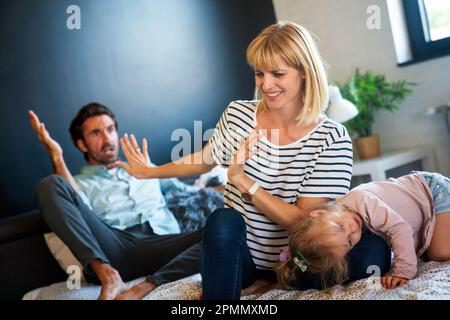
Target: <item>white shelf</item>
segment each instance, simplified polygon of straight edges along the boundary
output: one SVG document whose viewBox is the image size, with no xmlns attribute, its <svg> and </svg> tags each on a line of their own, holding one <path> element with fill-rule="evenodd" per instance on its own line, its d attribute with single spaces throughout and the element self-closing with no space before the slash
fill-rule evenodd
<svg viewBox="0 0 450 320">
<path fill-rule="evenodd" d="M 434 157 L 431 148 L 415 148 L 413 149 L 407 149 L 384 152 L 382 156 L 377 158 L 366 160 L 355 160 L 353 166 L 353 176 L 369 175 L 372 181 L 386 180 L 386 171 L 395 168 L 417 161 L 422 161 L 423 170 L 430 171 L 436 171 L 436 167 Z"/>
</svg>

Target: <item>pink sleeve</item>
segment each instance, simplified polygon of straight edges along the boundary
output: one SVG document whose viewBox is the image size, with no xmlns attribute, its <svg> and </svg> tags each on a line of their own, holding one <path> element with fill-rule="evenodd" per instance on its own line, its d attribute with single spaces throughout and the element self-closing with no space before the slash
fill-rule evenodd
<svg viewBox="0 0 450 320">
<path fill-rule="evenodd" d="M 356 206 L 355 211 L 359 212 L 365 221 L 365 223 L 372 232 L 385 235 L 388 239 L 392 247 L 394 254 L 394 262 L 393 275 L 404 278 L 411 279 L 415 277 L 417 272 L 417 256 L 415 250 L 412 226 L 404 220 L 400 215 L 389 207 L 377 197 L 357 192 L 355 192 L 353 199 Z"/>
</svg>

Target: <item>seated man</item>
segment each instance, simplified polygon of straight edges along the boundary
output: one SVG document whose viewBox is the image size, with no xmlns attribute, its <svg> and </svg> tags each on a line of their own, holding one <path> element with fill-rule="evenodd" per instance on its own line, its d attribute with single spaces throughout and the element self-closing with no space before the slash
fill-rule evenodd
<svg viewBox="0 0 450 320">
<path fill-rule="evenodd" d="M 113 113 L 106 107 L 97 103 L 91 103 L 81 109 L 71 123 L 70 132 L 74 144 L 83 153 L 88 165 L 82 168 L 80 175 L 73 177 L 65 164 L 62 148 L 49 134 L 44 125 L 33 112 L 28 111 L 32 126 L 38 137 L 49 153 L 55 173 L 41 181 L 36 188 L 36 199 L 44 218 L 51 229 L 69 248 L 82 265 L 86 279 L 90 282 L 101 283 L 102 287 L 99 299 L 140 299 L 159 285 L 186 277 L 198 272 L 198 260 L 202 235 L 202 230 L 180 234 L 179 226 L 175 218 L 168 208 L 161 192 L 171 189 L 186 191 L 194 186 L 188 186 L 175 179 L 162 179 L 140 180 L 131 176 L 125 171 L 115 165 L 119 153 L 117 123 Z M 146 275 L 146 280 L 127 290 L 123 282 Z M 147 151 L 146 140 L 143 144 L 147 162 L 151 163 Z"/>
</svg>

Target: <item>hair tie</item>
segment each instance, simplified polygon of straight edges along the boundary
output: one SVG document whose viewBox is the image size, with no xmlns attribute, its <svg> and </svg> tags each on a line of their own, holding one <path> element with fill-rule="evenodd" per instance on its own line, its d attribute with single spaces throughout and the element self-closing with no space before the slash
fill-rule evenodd
<svg viewBox="0 0 450 320">
<path fill-rule="evenodd" d="M 291 253 L 288 251 L 284 250 L 283 249 L 278 257 L 278 261 L 285 263 L 284 262 L 292 261 L 295 266 L 295 269 L 299 269 L 303 272 L 307 271 L 307 266 L 310 262 L 302 255 L 300 251 L 296 251 L 296 255 L 292 258 Z"/>
<path fill-rule="evenodd" d="M 304 272 L 307 270 L 307 266 L 309 263 L 309 261 L 302 255 L 300 251 L 297 250 L 296 252 L 296 256 L 292 259 L 297 268 Z"/>
<path fill-rule="evenodd" d="M 278 258 L 279 261 L 282 262 L 286 262 L 290 260 L 291 259 L 291 255 L 289 251 L 286 251 L 282 250 Z"/>
</svg>

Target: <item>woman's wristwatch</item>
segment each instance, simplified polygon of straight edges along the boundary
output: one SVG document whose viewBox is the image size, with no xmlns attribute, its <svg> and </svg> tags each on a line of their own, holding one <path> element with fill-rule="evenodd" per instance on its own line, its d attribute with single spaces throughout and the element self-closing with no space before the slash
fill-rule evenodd
<svg viewBox="0 0 450 320">
<path fill-rule="evenodd" d="M 248 190 L 243 192 L 242 194 L 242 198 L 246 201 L 251 202 L 254 195 L 260 186 L 259 186 L 256 181 Z"/>
</svg>

